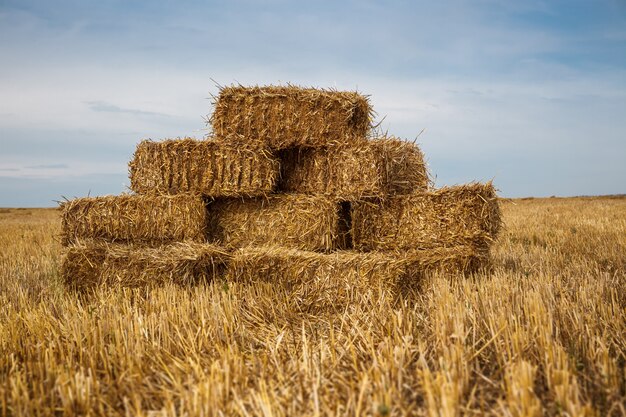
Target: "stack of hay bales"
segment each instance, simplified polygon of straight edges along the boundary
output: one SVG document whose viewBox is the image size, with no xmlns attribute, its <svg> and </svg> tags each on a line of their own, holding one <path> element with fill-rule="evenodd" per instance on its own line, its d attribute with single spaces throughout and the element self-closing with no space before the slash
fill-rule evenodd
<svg viewBox="0 0 626 417">
<path fill-rule="evenodd" d="M 465 272 L 481 267 L 488 261 L 489 248 L 500 228 L 500 211 L 492 184 L 475 184 L 432 190 L 422 151 L 414 144 L 392 137 L 370 137 L 372 110 L 367 98 L 356 93 L 292 87 L 223 87 L 211 119 L 213 134 L 205 140 L 182 139 L 140 143 L 130 164 L 131 195 L 75 199 L 63 204 L 63 243 L 69 247 L 62 268 L 63 277 L 71 288 L 84 290 L 103 285 L 142 286 L 165 282 L 185 284 L 221 279 L 236 282 L 271 282 L 288 288 L 304 305 L 340 305 L 369 291 L 399 292 L 415 285 L 426 270 Z"/>
</svg>

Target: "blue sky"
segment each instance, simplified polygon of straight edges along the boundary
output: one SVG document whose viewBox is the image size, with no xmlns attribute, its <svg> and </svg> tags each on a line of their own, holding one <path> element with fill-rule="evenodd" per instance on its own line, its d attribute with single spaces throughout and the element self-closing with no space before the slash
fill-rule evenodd
<svg viewBox="0 0 626 417">
<path fill-rule="evenodd" d="M 301 2 L 277 1 L 62 1 L 0 0 L 0 206 L 55 206 L 54 200 L 79 196 L 121 193 L 128 185 L 127 164 L 139 139 L 206 135 L 205 118 L 211 113 L 210 95 L 218 92 L 216 85 L 290 83 L 359 91 L 369 95 L 384 129 L 398 136 L 412 140 L 424 129 L 418 139 L 439 186 L 492 178 L 504 197 L 626 193 L 626 4 L 623 0 L 575 1 L 333 1 Z"/>
</svg>

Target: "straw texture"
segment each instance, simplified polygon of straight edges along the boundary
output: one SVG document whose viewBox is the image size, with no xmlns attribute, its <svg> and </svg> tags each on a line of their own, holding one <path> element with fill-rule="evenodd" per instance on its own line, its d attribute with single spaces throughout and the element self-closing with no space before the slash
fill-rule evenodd
<svg viewBox="0 0 626 417">
<path fill-rule="evenodd" d="M 233 252 L 226 271 L 227 280 L 255 285 L 269 283 L 289 291 L 289 298 L 301 308 L 312 312 L 325 308 L 343 309 L 350 303 L 384 292 L 393 297 L 397 296 L 418 288 L 425 273 L 436 271 L 451 273 L 469 272 L 484 263 L 485 257 L 471 247 L 463 247 L 429 250 L 416 250 L 396 253 L 340 251 L 328 254 L 305 251 L 277 246 L 246 247 Z"/>
<path fill-rule="evenodd" d="M 419 193 L 413 195 L 392 197 L 384 201 L 368 202 L 355 202 L 352 206 L 352 228 L 354 248 L 361 250 L 399 250 L 470 245 L 480 248 L 487 248 L 497 235 L 501 224 L 501 216 L 496 194 L 491 183 L 483 184 L 475 183 L 467 185 L 445 188 L 432 192 Z"/>
<path fill-rule="evenodd" d="M 159 142 L 143 141 L 139 144 L 129 167 L 132 190 L 138 193 L 163 193 L 170 194 L 193 192 L 215 197 L 222 196 L 257 196 L 272 192 L 279 175 L 279 162 L 268 149 L 252 149 L 242 146 L 233 146 L 226 143 L 212 140 L 199 141 L 187 138 Z"/>
<path fill-rule="evenodd" d="M 265 198 L 245 199 L 226 198 L 213 201 L 209 206 L 209 241 L 226 247 L 233 248 L 254 245 L 283 245 L 305 250 L 320 251 L 328 251 L 344 247 L 349 234 L 342 215 L 345 211 L 337 201 L 321 196 L 315 196 L 295 194 L 291 195 L 273 195 Z"/>
<path fill-rule="evenodd" d="M 402 260 L 407 270 L 412 272 L 415 276 L 423 273 L 435 271 L 452 274 L 464 273 L 471 273 L 490 266 L 490 262 L 489 251 L 483 247 L 478 247 L 471 245 L 458 245 L 449 247 L 439 247 L 427 249 L 413 249 L 405 251 L 395 251 L 393 255 Z"/>
<path fill-rule="evenodd" d="M 317 147 L 337 143 L 351 143 L 364 141 L 371 124 L 372 112 L 368 98 L 355 92 L 346 92 L 329 90 L 287 86 L 250 87 L 234 86 L 222 88 L 215 104 L 215 108 L 210 120 L 214 133 L 228 141 L 266 146 L 276 149 L 282 149 L 292 147 Z"/>
<path fill-rule="evenodd" d="M 388 195 L 403 194 L 426 190 L 430 183 L 423 154 L 417 145 L 391 137 L 384 137 L 358 144 L 319 148 L 294 148 L 279 152 L 281 163 L 281 179 L 279 185 L 281 191 L 288 192 L 329 195 L 344 200 L 356 200 L 368 197 L 383 197 Z"/>
<path fill-rule="evenodd" d="M 176 241 L 190 241 L 205 242 L 208 220 L 205 201 L 202 196 L 181 194 L 173 196 L 141 195 L 128 195 L 80 198 L 62 204 L 62 243 L 66 245 L 85 240 L 98 240 L 111 242 L 160 243 Z"/>
<path fill-rule="evenodd" d="M 366 253 L 338 252 L 327 254 L 273 246 L 271 247 L 251 247 L 235 251 L 226 272 L 226 280 L 254 285 L 271 284 L 288 293 L 288 299 L 301 310 L 311 313 L 317 313 L 328 309 L 341 310 L 357 298 L 362 300 L 371 297 L 371 292 L 387 291 L 391 294 L 404 283 L 405 275 L 401 262 L 396 258 L 377 253 Z"/>
<path fill-rule="evenodd" d="M 170 283 L 181 285 L 191 285 L 209 281 L 223 274 L 225 264 L 229 256 L 225 251 L 213 245 L 187 242 L 157 247 L 145 247 L 133 245 L 95 243 L 70 247 L 65 255 L 61 270 L 62 277 L 69 288 L 79 291 L 85 291 L 101 286 L 118 286 L 132 288 L 155 286 Z"/>
</svg>

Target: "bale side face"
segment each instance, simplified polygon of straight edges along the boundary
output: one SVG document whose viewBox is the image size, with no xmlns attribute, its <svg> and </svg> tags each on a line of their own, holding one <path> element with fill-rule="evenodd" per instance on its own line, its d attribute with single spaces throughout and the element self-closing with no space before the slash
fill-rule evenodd
<svg viewBox="0 0 626 417">
<path fill-rule="evenodd" d="M 118 286 L 128 288 L 137 288 L 162 285 L 168 283 L 180 285 L 193 285 L 209 281 L 223 274 L 228 254 L 218 247 L 212 245 L 187 242 L 181 242 L 161 247 L 147 247 L 118 244 L 107 245 L 100 243 L 71 247 L 63 260 L 62 275 L 67 286 L 73 290 L 82 291 L 92 290 L 100 286 Z"/>
<path fill-rule="evenodd" d="M 324 146 L 334 143 L 354 143 L 363 141 L 370 126 L 373 113 L 367 97 L 354 92 L 346 92 L 290 86 L 247 87 L 239 86 L 230 86 L 220 90 L 210 122 L 216 135 L 238 143 L 261 144 L 274 149 L 282 149 L 290 147 L 315 147 Z"/>
<path fill-rule="evenodd" d="M 401 262 L 393 257 L 375 253 L 337 252 L 326 254 L 272 246 L 273 247 L 253 247 L 240 249 L 234 252 L 226 272 L 226 279 L 233 282 L 238 282 L 254 285 L 265 283 L 276 285 L 277 288 L 288 292 L 287 299 L 296 304 L 299 310 L 316 313 L 330 309 L 340 311 L 351 303 L 388 291 L 392 296 L 405 275 Z"/>
<path fill-rule="evenodd" d="M 489 251 L 484 248 L 479 248 L 469 245 L 461 245 L 457 246 L 433 248 L 431 249 L 416 249 L 394 253 L 404 262 L 407 271 L 411 271 L 414 276 L 422 274 L 426 272 L 437 272 L 453 274 L 460 273 L 464 274 L 475 272 L 482 268 L 488 267 L 490 263 Z"/>
<path fill-rule="evenodd" d="M 74 246 L 69 248 L 64 255 L 61 266 L 61 276 L 64 283 L 70 289 L 81 291 L 88 288 L 97 286 L 100 278 L 102 266 L 106 257 L 106 247 L 102 245 L 94 245 L 86 246 L 83 245 L 79 246 Z"/>
<path fill-rule="evenodd" d="M 272 284 L 288 292 L 288 299 L 297 303 L 300 309 L 312 312 L 328 309 L 342 310 L 351 303 L 369 298 L 377 299 L 381 296 L 395 297 L 409 294 L 421 285 L 425 274 L 432 272 L 455 273 L 470 272 L 487 263 L 486 254 L 471 247 L 457 247 L 393 252 L 372 252 L 362 253 L 351 251 L 341 251 L 325 254 L 274 246 L 244 248 L 234 251 L 226 270 L 226 280 L 254 285 L 262 283 Z"/>
<path fill-rule="evenodd" d="M 207 219 L 206 203 L 203 197 L 196 195 L 157 196 L 141 195 L 123 195 L 76 199 L 62 204 L 62 244 L 67 245 L 86 240 L 114 242 L 127 242 L 155 244 L 176 241 L 191 241 L 202 242 L 206 241 Z"/>
<path fill-rule="evenodd" d="M 374 250 L 404 250 L 469 245 L 479 248 L 488 248 L 497 235 L 501 224 L 500 211 L 495 190 L 492 185 L 488 183 L 445 188 L 432 192 L 421 193 L 413 195 L 392 197 L 382 202 L 359 202 L 353 203 L 352 219 L 354 248 L 365 251 Z"/>
<path fill-rule="evenodd" d="M 138 145 L 133 160 L 128 164 L 131 182 L 131 189 L 137 193 L 147 194 L 151 193 L 170 194 L 193 192 L 215 197 L 222 196 L 254 196 L 263 195 L 272 191 L 279 176 L 279 163 L 269 150 L 233 146 L 213 140 L 199 141 L 187 138 L 176 140 L 168 140 L 160 142 L 143 141 Z"/>
<path fill-rule="evenodd" d="M 281 161 L 281 178 L 278 186 L 281 191 L 293 193 L 322 194 L 345 200 L 356 200 L 369 197 L 383 197 L 389 195 L 407 194 L 418 191 L 424 191 L 429 187 L 430 183 L 422 151 L 415 144 L 393 138 L 379 138 L 357 145 L 328 147 L 312 149 L 295 148 L 284 150 L 279 153 Z"/>
<path fill-rule="evenodd" d="M 342 226 L 340 217 L 341 209 L 340 204 L 332 199 L 319 196 L 297 195 L 277 195 L 253 199 L 217 199 L 209 204 L 209 241 L 226 247 L 233 248 L 256 245 L 283 245 L 311 251 L 329 251 L 345 245 L 346 231 Z"/>
</svg>

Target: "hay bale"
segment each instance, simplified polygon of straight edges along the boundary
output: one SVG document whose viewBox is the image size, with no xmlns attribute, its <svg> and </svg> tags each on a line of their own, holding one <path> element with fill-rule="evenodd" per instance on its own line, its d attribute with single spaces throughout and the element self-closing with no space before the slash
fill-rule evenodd
<svg viewBox="0 0 626 417">
<path fill-rule="evenodd" d="M 342 216 L 345 212 L 337 201 L 321 196 L 291 194 L 289 195 L 275 195 L 250 199 L 222 198 L 209 203 L 209 241 L 230 248 L 235 248 L 254 245 L 283 245 L 305 250 L 320 251 L 327 251 L 346 247 L 349 231 Z"/>
<path fill-rule="evenodd" d="M 276 291 L 287 291 L 290 302 L 299 310 L 311 313 L 318 313 L 328 310 L 341 310 L 351 303 L 359 300 L 363 300 L 382 290 L 394 294 L 395 289 L 401 287 L 405 276 L 401 261 L 394 257 L 378 253 L 337 252 L 326 254 L 274 246 L 244 248 L 234 251 L 226 271 L 226 280 L 253 285 L 268 284 L 275 285 Z"/>
<path fill-rule="evenodd" d="M 450 247 L 439 247 L 427 249 L 414 249 L 403 251 L 397 251 L 393 254 L 403 261 L 407 271 L 411 271 L 414 276 L 429 272 L 437 271 L 443 273 L 452 274 L 456 274 L 460 273 L 465 274 L 475 272 L 482 268 L 488 267 L 490 263 L 490 259 L 489 252 L 486 248 L 469 245 L 459 245 Z"/>
<path fill-rule="evenodd" d="M 453 273 L 469 272 L 485 261 L 484 255 L 469 247 L 443 248 L 394 253 L 341 251 L 326 254 L 274 246 L 242 248 L 234 251 L 226 269 L 226 280 L 234 282 L 252 284 L 269 283 L 289 292 L 289 298 L 301 310 L 311 313 L 328 309 L 341 310 L 351 303 L 379 296 L 384 293 L 391 297 L 395 297 L 408 294 L 419 286 L 425 274 L 434 271 Z"/>
<path fill-rule="evenodd" d="M 225 87 L 220 90 L 210 122 L 217 137 L 225 137 L 227 141 L 268 146 L 274 149 L 282 149 L 292 147 L 316 147 L 329 145 L 335 143 L 352 143 L 364 141 L 370 126 L 373 113 L 368 98 L 358 93 L 309 88 L 287 86 L 248 87 L 238 86 Z"/>
<path fill-rule="evenodd" d="M 210 281 L 223 274 L 225 264 L 230 256 L 222 249 L 213 245 L 188 242 L 180 242 L 160 247 L 148 247 L 120 244 L 93 243 L 88 245 L 79 245 L 70 247 L 65 255 L 61 269 L 63 280 L 69 288 L 79 291 L 85 291 L 101 286 L 118 286 L 132 288 L 155 286 L 171 283 L 179 285 L 191 285 Z"/>
<path fill-rule="evenodd" d="M 205 201 L 202 196 L 181 194 L 173 196 L 141 195 L 128 195 L 81 198 L 62 203 L 62 244 L 67 245 L 84 240 L 98 240 L 111 242 L 160 243 L 175 241 L 187 241 L 205 242 L 208 220 Z"/>
<path fill-rule="evenodd" d="M 190 192 L 213 196 L 258 196 L 272 191 L 279 175 L 279 163 L 269 150 L 261 149 L 253 149 L 243 146 L 234 146 L 212 140 L 197 141 L 189 138 L 156 142 L 148 140 L 143 141 L 138 145 L 133 159 L 129 164 L 131 184 L 130 188 L 137 193 L 150 193 L 173 194 Z"/>
<path fill-rule="evenodd" d="M 355 202 L 352 206 L 352 228 L 354 248 L 361 250 L 400 250 L 469 245 L 479 248 L 487 248 L 496 237 L 501 224 L 500 211 L 495 190 L 491 183 L 483 184 L 474 183 L 468 185 L 445 188 L 432 192 L 425 192 L 412 195 L 392 197 L 383 201 Z"/>
<path fill-rule="evenodd" d="M 99 279 L 104 261 L 106 257 L 106 247 L 102 244 L 94 244 L 90 245 L 85 245 L 71 246 L 64 255 L 61 266 L 61 276 L 64 282 L 69 288 L 76 289 L 87 288 L 95 286 Z"/>
<path fill-rule="evenodd" d="M 322 148 L 295 148 L 282 151 L 278 153 L 281 160 L 281 178 L 278 186 L 281 191 L 288 192 L 329 195 L 346 200 L 356 200 L 367 197 L 383 197 L 387 195 L 406 194 L 427 189 L 430 183 L 423 154 L 417 145 L 391 137 L 383 137 L 360 144 L 346 145 Z"/>
</svg>

